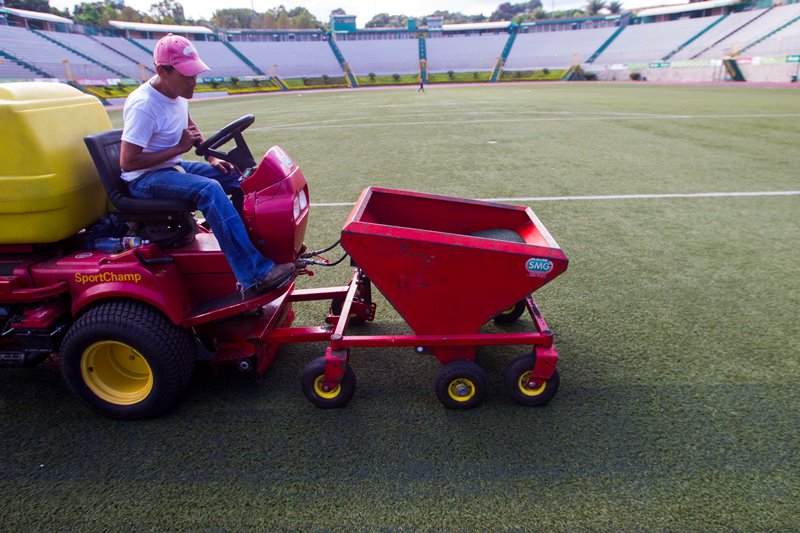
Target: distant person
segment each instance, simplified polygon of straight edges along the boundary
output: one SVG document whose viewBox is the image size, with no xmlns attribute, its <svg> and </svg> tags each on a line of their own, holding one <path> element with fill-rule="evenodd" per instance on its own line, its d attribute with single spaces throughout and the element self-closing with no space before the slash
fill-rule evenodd
<svg viewBox="0 0 800 533">
<path fill-rule="evenodd" d="M 423 76 L 420 74 L 418 81 L 419 84 L 418 93 L 420 92 L 424 93 L 425 92 L 424 87 L 424 83 Z"/>
<path fill-rule="evenodd" d="M 205 139 L 188 113 L 188 100 L 192 98 L 198 73 L 211 70 L 199 57 L 191 42 L 183 37 L 169 34 L 158 41 L 154 51 L 156 75 L 131 93 L 124 104 L 123 118 L 124 122 L 120 155 L 122 179 L 126 181 L 131 195 L 138 198 L 169 198 L 193 201 L 205 216 L 238 282 L 237 286 L 244 297 L 266 292 L 287 283 L 295 273 L 295 266 L 291 263 L 277 265 L 257 251 L 250 240 L 242 220 L 226 194 L 241 202 L 242 193 L 238 183 L 239 173 L 231 163 L 209 156 L 207 162 L 182 162 L 182 155 Z"/>
</svg>

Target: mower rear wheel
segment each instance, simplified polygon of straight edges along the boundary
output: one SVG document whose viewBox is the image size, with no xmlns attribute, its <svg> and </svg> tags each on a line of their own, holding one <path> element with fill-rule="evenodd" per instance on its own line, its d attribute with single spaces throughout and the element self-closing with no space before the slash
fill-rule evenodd
<svg viewBox="0 0 800 533">
<path fill-rule="evenodd" d="M 450 409 L 467 409 L 475 407 L 483 401 L 488 385 L 488 377 L 482 368 L 472 361 L 455 361 L 445 365 L 439 370 L 436 380 L 435 388 L 436 394 L 441 403 Z"/>
<path fill-rule="evenodd" d="M 301 379 L 301 386 L 303 393 L 312 404 L 324 409 L 341 407 L 347 404 L 353 396 L 356 388 L 356 376 L 351 366 L 347 365 L 342 379 L 339 384 L 327 392 L 324 387 L 325 357 L 319 357 L 308 364 L 303 371 Z"/>
<path fill-rule="evenodd" d="M 505 389 L 517 403 L 526 406 L 542 406 L 552 399 L 558 390 L 560 381 L 558 370 L 556 368 L 549 379 L 530 378 L 535 364 L 535 355 L 527 353 L 517 357 L 510 362 L 505 373 Z"/>
<path fill-rule="evenodd" d="M 69 330 L 61 347 L 61 368 L 64 379 L 75 394 L 93 409 L 110 418 L 125 419 L 141 419 L 157 417 L 174 406 L 190 381 L 195 358 L 195 344 L 190 332 L 173 324 L 157 310 L 140 303 L 128 301 L 114 301 L 97 306 L 79 318 Z"/>
</svg>

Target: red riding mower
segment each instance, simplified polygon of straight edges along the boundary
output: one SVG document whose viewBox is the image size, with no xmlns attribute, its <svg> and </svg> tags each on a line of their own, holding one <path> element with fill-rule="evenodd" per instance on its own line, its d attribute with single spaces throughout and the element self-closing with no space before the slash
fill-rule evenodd
<svg viewBox="0 0 800 533">
<path fill-rule="evenodd" d="M 364 191 L 343 226 L 340 244 L 351 258 L 353 274 L 348 285 L 318 289 L 298 289 L 293 283 L 245 301 L 237 290 L 235 278 L 213 234 L 194 219 L 195 206 L 184 201 L 136 199 L 129 196 L 119 170 L 120 130 L 114 130 L 100 102 L 66 85 L 46 83 L 0 84 L 0 119 L 2 126 L 0 185 L 0 366 L 33 366 L 54 355 L 70 388 L 87 404 L 108 417 L 130 419 L 156 417 L 175 405 L 188 385 L 198 352 L 212 353 L 214 361 L 236 361 L 240 369 L 265 373 L 284 343 L 328 342 L 325 354 L 307 364 L 300 381 L 304 395 L 315 405 L 325 408 L 344 406 L 353 396 L 357 381 L 350 363 L 350 348 L 371 346 L 402 347 L 431 352 L 442 365 L 434 388 L 442 404 L 455 409 L 472 408 L 484 400 L 487 376 L 474 361 L 478 345 L 527 345 L 527 351 L 510 362 L 505 377 L 506 389 L 519 404 L 544 405 L 558 391 L 557 353 L 551 332 L 530 293 L 565 271 L 568 260 L 530 208 L 371 187 Z M 226 126 L 197 149 L 198 155 L 212 154 L 243 169 L 243 220 L 255 247 L 278 263 L 295 262 L 302 276 L 310 265 L 330 265 L 303 245 L 309 213 L 308 185 L 300 169 L 280 147 L 273 147 L 256 163 L 241 133 L 255 120 L 250 114 Z M 351 335 L 347 326 L 375 319 L 374 284 L 414 330 L 412 335 Z M 150 242 L 113 254 L 92 249 L 91 242 L 108 220 L 109 201 L 113 206 L 114 227 Z M 328 300 L 332 303 L 322 326 L 292 327 L 295 301 Z M 528 311 L 533 331 L 521 333 L 481 333 L 481 327 L 490 320 L 513 321 Z M 236 146 L 227 153 L 219 148 L 232 139 Z"/>
</svg>

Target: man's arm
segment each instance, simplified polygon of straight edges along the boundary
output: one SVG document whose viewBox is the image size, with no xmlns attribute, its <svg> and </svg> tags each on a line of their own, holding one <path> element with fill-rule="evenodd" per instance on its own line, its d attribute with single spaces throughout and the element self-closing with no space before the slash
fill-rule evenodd
<svg viewBox="0 0 800 533">
<path fill-rule="evenodd" d="M 226 161 L 217 158 L 213 156 L 206 156 L 206 160 L 214 167 L 226 174 L 234 170 L 234 166 L 230 163 Z M 193 119 L 189 115 L 188 120 L 189 128 L 194 127 L 198 132 L 200 131 Z M 200 136 L 199 143 L 203 143 L 205 140 L 201 133 Z"/>
<path fill-rule="evenodd" d="M 156 166 L 174 157 L 189 151 L 194 145 L 194 144 L 202 139 L 202 135 L 190 118 L 189 127 L 183 130 L 180 141 L 176 146 L 155 152 L 143 152 L 144 148 L 126 141 L 122 141 L 120 152 L 120 165 L 123 170 L 129 172 L 139 170 Z"/>
</svg>

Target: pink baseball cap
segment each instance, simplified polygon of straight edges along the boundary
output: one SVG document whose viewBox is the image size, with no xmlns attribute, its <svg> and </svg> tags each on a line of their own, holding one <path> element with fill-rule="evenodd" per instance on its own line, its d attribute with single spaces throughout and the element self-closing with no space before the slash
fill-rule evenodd
<svg viewBox="0 0 800 533">
<path fill-rule="evenodd" d="M 186 76 L 195 76 L 210 69 L 200 58 L 195 48 L 189 40 L 181 36 L 177 36 L 171 33 L 160 39 L 156 45 L 154 52 L 155 65 L 166 65 L 174 67 L 180 73 Z"/>
</svg>

